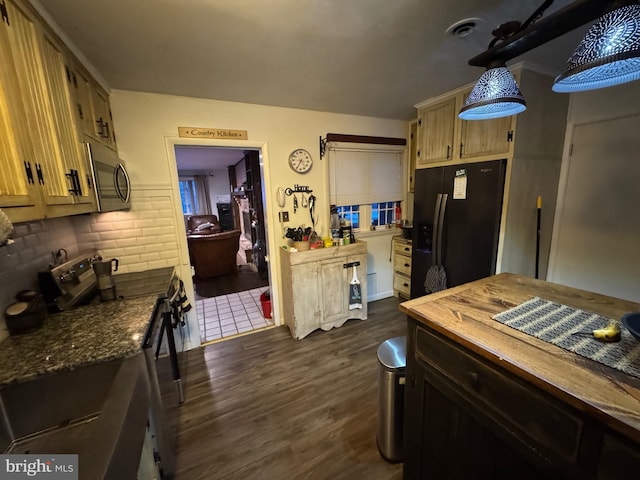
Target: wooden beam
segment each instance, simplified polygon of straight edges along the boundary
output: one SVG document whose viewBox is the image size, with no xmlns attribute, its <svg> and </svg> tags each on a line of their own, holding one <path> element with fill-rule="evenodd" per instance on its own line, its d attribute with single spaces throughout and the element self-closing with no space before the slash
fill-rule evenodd
<svg viewBox="0 0 640 480">
<path fill-rule="evenodd" d="M 405 146 L 408 141 L 404 138 L 380 137 L 372 136 L 366 136 L 343 134 L 328 133 L 326 139 L 327 142 L 340 142 L 353 143 L 370 144 L 393 145 L 400 145 Z"/>
</svg>

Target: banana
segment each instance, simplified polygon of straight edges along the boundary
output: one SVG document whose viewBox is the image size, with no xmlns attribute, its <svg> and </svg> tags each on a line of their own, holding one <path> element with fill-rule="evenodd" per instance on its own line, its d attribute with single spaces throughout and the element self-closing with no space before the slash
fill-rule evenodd
<svg viewBox="0 0 640 480">
<path fill-rule="evenodd" d="M 605 328 L 593 330 L 593 336 L 597 339 L 606 342 L 617 342 L 621 340 L 621 330 L 617 320 L 611 320 Z"/>
</svg>

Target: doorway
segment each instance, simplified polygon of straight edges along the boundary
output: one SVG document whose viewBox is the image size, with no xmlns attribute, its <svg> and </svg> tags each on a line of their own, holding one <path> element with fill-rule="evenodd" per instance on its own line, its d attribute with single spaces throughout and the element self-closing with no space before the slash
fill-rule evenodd
<svg viewBox="0 0 640 480">
<path fill-rule="evenodd" d="M 202 344 L 211 343 L 274 326 L 270 313 L 270 290 L 268 266 L 266 260 L 266 225 L 264 219 L 264 184 L 262 177 L 259 149 L 250 149 L 192 145 L 175 145 L 174 149 L 193 281 L 196 311 Z"/>
</svg>

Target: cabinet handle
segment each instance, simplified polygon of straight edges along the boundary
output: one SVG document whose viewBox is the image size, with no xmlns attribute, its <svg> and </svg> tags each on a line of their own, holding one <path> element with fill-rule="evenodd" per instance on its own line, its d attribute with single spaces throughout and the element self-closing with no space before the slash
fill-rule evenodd
<svg viewBox="0 0 640 480">
<path fill-rule="evenodd" d="M 82 192 L 81 185 L 79 179 L 78 170 L 70 169 L 69 173 L 65 174 L 66 176 L 70 178 L 71 182 L 71 189 L 69 189 L 69 192 L 75 195 L 81 196 Z"/>
<path fill-rule="evenodd" d="M 38 182 L 40 185 L 44 185 L 45 183 L 43 176 L 42 167 L 41 169 L 41 164 L 37 163 L 36 166 L 36 172 L 38 180 Z"/>
<path fill-rule="evenodd" d="M 77 170 L 74 170 L 74 173 L 76 181 L 77 194 L 78 196 L 82 196 L 82 189 L 81 182 L 79 178 L 79 174 Z"/>
<path fill-rule="evenodd" d="M 451 153 L 451 145 L 447 145 L 447 153 L 446 158 L 447 160 L 450 159 Z"/>
<path fill-rule="evenodd" d="M 407 247 L 404 247 L 404 251 L 407 252 L 409 252 L 411 249 Z"/>
<path fill-rule="evenodd" d="M 410 267 L 410 264 L 406 263 L 403 265 L 406 267 Z"/>
<path fill-rule="evenodd" d="M 464 156 L 463 155 L 463 144 L 461 141 L 460 146 L 460 157 Z"/>
<path fill-rule="evenodd" d="M 408 285 L 405 281 L 405 283 L 403 283 L 404 288 L 405 287 L 409 287 L 409 283 Z"/>
<path fill-rule="evenodd" d="M 24 164 L 28 182 L 30 184 L 34 184 L 33 174 L 30 162 L 24 161 Z"/>
<path fill-rule="evenodd" d="M 417 157 L 420 157 L 420 150 L 417 150 Z"/>
<path fill-rule="evenodd" d="M 477 391 L 480 389 L 480 383 L 478 374 L 476 372 L 472 372 L 468 375 L 470 375 L 470 383 L 472 388 Z"/>
<path fill-rule="evenodd" d="M 82 106 L 79 102 L 77 105 L 79 117 L 82 121 L 84 118 L 84 116 Z"/>
<path fill-rule="evenodd" d="M 91 176 L 88 174 L 86 174 L 87 184 L 87 186 L 88 190 L 92 190 L 93 187 L 92 184 Z"/>
<path fill-rule="evenodd" d="M 109 122 L 105 122 L 105 135 L 104 137 L 108 139 L 109 137 L 110 139 L 110 133 Z"/>
</svg>

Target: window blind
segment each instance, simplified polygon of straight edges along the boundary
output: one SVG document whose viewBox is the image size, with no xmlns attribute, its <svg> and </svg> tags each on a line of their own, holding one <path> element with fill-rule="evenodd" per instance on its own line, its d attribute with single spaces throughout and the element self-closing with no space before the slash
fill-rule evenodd
<svg viewBox="0 0 640 480">
<path fill-rule="evenodd" d="M 347 148 L 331 146 L 329 150 L 329 167 L 330 203 L 336 205 L 345 205 L 368 204 L 380 202 L 399 201 L 403 200 L 403 166 L 404 148 L 377 149 L 357 148 Z"/>
</svg>

